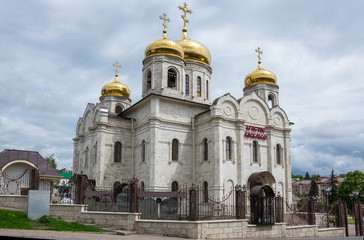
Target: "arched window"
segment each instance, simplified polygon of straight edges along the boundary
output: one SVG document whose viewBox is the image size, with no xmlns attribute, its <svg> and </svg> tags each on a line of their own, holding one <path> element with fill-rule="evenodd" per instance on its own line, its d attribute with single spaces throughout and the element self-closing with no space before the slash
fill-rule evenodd
<svg viewBox="0 0 364 240">
<path fill-rule="evenodd" d="M 271 108 L 275 105 L 274 100 L 274 96 L 271 94 L 269 94 L 268 97 L 268 104 L 269 108 Z"/>
<path fill-rule="evenodd" d="M 208 160 L 208 140 L 205 138 L 203 141 L 203 160 L 206 161 Z"/>
<path fill-rule="evenodd" d="M 204 202 L 207 203 L 208 201 L 208 185 L 207 181 L 204 181 L 203 184 L 203 188 Z"/>
<path fill-rule="evenodd" d="M 151 72 L 152 71 L 148 70 L 147 75 L 147 90 L 151 89 Z"/>
<path fill-rule="evenodd" d="M 200 97 L 201 95 L 201 78 L 199 75 L 197 78 L 197 96 Z"/>
<path fill-rule="evenodd" d="M 141 161 L 144 162 L 146 161 L 146 145 L 144 139 L 141 144 Z"/>
<path fill-rule="evenodd" d="M 178 183 L 179 182 L 173 181 L 171 185 L 171 188 L 172 192 L 177 192 L 179 189 Z"/>
<path fill-rule="evenodd" d="M 186 96 L 189 96 L 189 84 L 190 86 L 189 81 L 189 77 L 190 76 L 186 75 L 185 80 L 185 88 Z"/>
<path fill-rule="evenodd" d="M 143 181 L 141 181 L 140 186 L 140 190 L 144 191 L 145 189 L 145 185 Z"/>
<path fill-rule="evenodd" d="M 230 137 L 226 137 L 226 160 L 228 160 L 232 159 L 232 142 Z"/>
<path fill-rule="evenodd" d="M 276 147 L 276 162 L 277 164 L 281 164 L 281 148 L 280 144 L 277 144 Z"/>
<path fill-rule="evenodd" d="M 115 113 L 118 114 L 122 112 L 123 110 L 122 106 L 118 105 L 115 107 Z"/>
<path fill-rule="evenodd" d="M 94 150 L 93 163 L 95 165 L 97 161 L 97 141 L 94 146 Z"/>
<path fill-rule="evenodd" d="M 258 145 L 257 141 L 253 141 L 253 152 L 252 150 L 253 154 L 253 162 L 256 163 L 258 162 Z"/>
<path fill-rule="evenodd" d="M 87 146 L 85 153 L 85 161 L 84 159 L 85 164 L 84 165 L 86 169 L 88 167 L 89 157 L 89 149 Z"/>
<path fill-rule="evenodd" d="M 206 82 L 206 97 L 208 100 L 209 96 L 209 85 L 207 80 Z"/>
<path fill-rule="evenodd" d="M 114 148 L 114 162 L 120 163 L 121 161 L 121 144 L 120 142 L 116 142 Z"/>
<path fill-rule="evenodd" d="M 169 69 L 168 72 L 168 87 L 171 88 L 176 88 L 177 76 L 176 71 L 172 69 Z"/>
<path fill-rule="evenodd" d="M 177 139 L 173 139 L 172 142 L 172 161 L 178 161 L 178 155 L 179 141 Z"/>
</svg>

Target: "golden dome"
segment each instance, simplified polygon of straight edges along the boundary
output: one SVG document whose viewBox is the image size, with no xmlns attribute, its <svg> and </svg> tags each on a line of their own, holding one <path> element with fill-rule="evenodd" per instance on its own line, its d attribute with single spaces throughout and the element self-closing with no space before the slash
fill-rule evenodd
<svg viewBox="0 0 364 240">
<path fill-rule="evenodd" d="M 176 42 L 181 45 L 184 51 L 184 59 L 186 60 L 190 60 L 200 62 L 206 64 L 210 66 L 211 62 L 211 56 L 209 51 L 206 46 L 203 45 L 203 44 L 196 41 L 190 39 L 187 34 L 187 29 L 185 28 L 184 27 L 182 37 L 181 35 L 180 39 Z"/>
<path fill-rule="evenodd" d="M 113 81 L 112 82 L 105 85 L 103 87 L 101 91 L 102 96 L 121 96 L 130 99 L 130 91 L 128 87 L 120 82 L 118 79 L 118 74 L 115 74 L 115 77 Z"/>
<path fill-rule="evenodd" d="M 245 88 L 252 85 L 261 83 L 270 84 L 278 86 L 277 81 L 276 75 L 272 72 L 268 70 L 266 70 L 261 66 L 261 62 L 259 60 L 258 65 L 258 66 L 256 70 L 248 74 L 245 78 Z"/>
<path fill-rule="evenodd" d="M 258 66 L 256 70 L 248 74 L 245 78 L 245 88 L 255 84 L 259 84 L 261 83 L 274 85 L 278 87 L 276 75 L 272 72 L 268 70 L 265 70 L 261 65 L 261 56 L 259 55 L 263 54 L 259 46 L 255 51 L 258 53 Z"/>
<path fill-rule="evenodd" d="M 145 59 L 151 56 L 158 55 L 169 55 L 178 57 L 183 59 L 184 55 L 184 53 L 183 49 L 179 44 L 172 40 L 168 39 L 167 35 L 166 34 L 166 29 L 165 31 L 164 29 L 162 38 L 158 40 L 154 41 L 147 46 L 145 50 Z"/>
</svg>

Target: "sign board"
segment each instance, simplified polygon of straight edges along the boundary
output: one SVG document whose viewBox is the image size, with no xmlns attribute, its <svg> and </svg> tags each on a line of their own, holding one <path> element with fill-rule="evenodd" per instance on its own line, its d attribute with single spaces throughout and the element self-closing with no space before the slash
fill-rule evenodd
<svg viewBox="0 0 364 240">
<path fill-rule="evenodd" d="M 28 218 L 33 219 L 33 220 L 38 219 L 44 215 L 45 215 L 49 216 L 50 206 L 50 191 L 30 190 L 29 189 L 28 198 Z"/>
</svg>

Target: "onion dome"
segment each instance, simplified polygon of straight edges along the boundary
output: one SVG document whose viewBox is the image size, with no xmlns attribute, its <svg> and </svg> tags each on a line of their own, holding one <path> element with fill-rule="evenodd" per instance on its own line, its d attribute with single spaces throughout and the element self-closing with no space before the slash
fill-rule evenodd
<svg viewBox="0 0 364 240">
<path fill-rule="evenodd" d="M 184 59 L 186 60 L 190 60 L 200 62 L 206 64 L 210 66 L 211 62 L 211 56 L 209 51 L 206 46 L 203 45 L 203 44 L 196 41 L 190 39 L 187 34 L 187 29 L 185 28 L 184 27 L 182 37 L 181 35 L 180 39 L 176 42 L 181 45 L 184 51 Z"/>
<path fill-rule="evenodd" d="M 163 15 L 164 17 L 160 16 L 160 19 L 164 20 L 164 23 L 161 24 L 164 26 L 163 35 L 161 39 L 154 41 L 147 46 L 145 50 L 145 59 L 152 56 L 157 55 L 169 55 L 178 57 L 183 59 L 184 55 L 184 53 L 183 49 L 179 44 L 172 40 L 168 39 L 167 34 L 166 36 L 167 31 L 166 30 L 167 26 L 166 25 L 166 21 L 170 21 L 166 16 L 168 15 L 164 14 Z"/>
<path fill-rule="evenodd" d="M 261 52 L 259 46 L 257 50 L 254 51 L 258 52 L 258 59 L 259 57 L 258 65 L 257 69 L 250 73 L 245 77 L 245 88 L 255 84 L 260 84 L 264 83 L 265 84 L 269 84 L 274 85 L 278 87 L 276 75 L 272 72 L 263 68 L 261 65 L 261 59 L 260 54 L 264 53 L 262 52 Z"/>
<path fill-rule="evenodd" d="M 121 67 L 117 61 L 116 64 L 113 64 L 116 68 L 115 70 L 116 72 L 114 80 L 112 82 L 105 85 L 103 87 L 101 91 L 102 96 L 119 96 L 127 98 L 130 100 L 130 89 L 125 85 L 120 82 L 118 78 L 118 72 L 117 68 L 120 68 Z"/>
<path fill-rule="evenodd" d="M 181 15 L 182 20 L 183 18 L 184 26 L 182 32 L 183 32 L 182 36 L 180 38 L 177 42 L 178 43 L 183 47 L 184 53 L 184 59 L 186 60 L 190 60 L 200 62 L 206 64 L 210 66 L 211 62 L 211 56 L 209 50 L 203 44 L 196 41 L 191 40 L 188 36 L 187 33 L 187 29 L 186 25 L 189 21 L 187 18 L 187 13 L 192 14 L 192 10 L 187 8 L 187 4 L 185 3 L 183 4 L 185 5 L 177 7 L 182 11 L 183 11 L 183 15 Z"/>
</svg>

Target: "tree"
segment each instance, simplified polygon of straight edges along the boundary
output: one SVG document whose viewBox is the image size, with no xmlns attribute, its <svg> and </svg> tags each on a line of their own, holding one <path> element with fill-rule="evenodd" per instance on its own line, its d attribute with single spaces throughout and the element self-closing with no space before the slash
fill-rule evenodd
<svg viewBox="0 0 364 240">
<path fill-rule="evenodd" d="M 329 181 L 330 187 L 331 185 L 331 190 L 329 198 L 329 203 L 330 205 L 336 202 L 338 193 L 338 180 L 336 175 L 335 174 L 333 169 L 332 169 Z"/>
<path fill-rule="evenodd" d="M 293 175 L 292 173 L 292 178 L 295 179 L 297 179 L 302 180 L 303 178 L 303 176 L 301 175 Z"/>
<path fill-rule="evenodd" d="M 349 172 L 344 180 L 340 186 L 338 190 L 338 198 L 342 200 L 344 203 L 345 201 L 350 209 L 351 206 L 351 202 L 352 200 L 350 196 L 353 190 L 359 190 L 359 197 L 360 201 L 364 201 L 364 173 L 358 170 L 353 171 L 355 172 Z"/>
<path fill-rule="evenodd" d="M 54 157 L 54 154 L 49 155 L 51 156 L 45 157 L 45 159 L 55 170 L 57 170 L 57 166 L 56 161 Z"/>
<path fill-rule="evenodd" d="M 314 197 L 319 195 L 319 190 L 317 185 L 316 178 L 312 178 L 311 183 L 310 192 L 309 190 L 309 195 L 310 197 Z"/>
<path fill-rule="evenodd" d="M 309 173 L 307 171 L 304 178 L 306 180 L 310 180 L 311 179 Z"/>
</svg>

